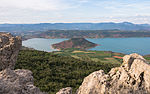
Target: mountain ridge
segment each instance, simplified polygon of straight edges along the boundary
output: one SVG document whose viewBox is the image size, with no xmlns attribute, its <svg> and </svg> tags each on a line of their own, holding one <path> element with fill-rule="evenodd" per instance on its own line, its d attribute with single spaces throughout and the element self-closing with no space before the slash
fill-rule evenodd
<svg viewBox="0 0 150 94">
<path fill-rule="evenodd" d="M 104 22 L 106 23 L 102 22 L 104 23 L 45 23 L 29 24 L 0 24 L 0 29 L 1 29 L 0 31 L 39 31 L 54 30 L 111 30 L 115 29 L 122 30 L 145 30 L 150 31 L 150 25 L 148 24 L 135 24 L 128 22 L 117 23 L 111 22 Z"/>
</svg>

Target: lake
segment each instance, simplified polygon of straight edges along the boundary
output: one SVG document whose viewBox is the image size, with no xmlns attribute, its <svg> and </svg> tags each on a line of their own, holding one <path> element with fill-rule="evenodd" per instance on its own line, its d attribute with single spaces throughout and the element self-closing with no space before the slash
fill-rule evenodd
<svg viewBox="0 0 150 94">
<path fill-rule="evenodd" d="M 106 51 L 110 51 L 122 53 L 126 54 L 137 53 L 143 55 L 145 55 L 150 54 L 150 38 L 101 38 L 97 39 L 86 39 L 92 42 L 101 45 L 94 48 L 88 50 Z M 49 52 L 56 51 L 56 50 L 51 48 L 51 45 L 57 43 L 61 42 L 65 40 L 68 40 L 66 39 L 52 39 L 36 38 L 32 38 L 34 39 L 30 39 L 23 41 L 23 46 L 24 46 L 36 49 L 37 50 L 45 51 Z"/>
</svg>

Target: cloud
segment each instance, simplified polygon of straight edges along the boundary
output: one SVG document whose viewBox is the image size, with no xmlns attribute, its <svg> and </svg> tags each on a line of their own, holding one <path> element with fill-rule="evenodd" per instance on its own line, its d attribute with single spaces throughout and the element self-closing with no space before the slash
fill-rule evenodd
<svg viewBox="0 0 150 94">
<path fill-rule="evenodd" d="M 104 10 L 111 12 L 111 15 L 114 15 L 112 16 L 117 15 L 115 16 L 119 15 L 122 16 L 120 15 L 127 16 L 134 16 L 138 14 L 139 15 L 145 15 L 149 14 L 150 6 L 149 7 L 150 1 L 148 0 L 141 0 L 143 1 L 139 0 L 107 0 L 103 1 L 99 1 L 94 4 L 99 7 L 103 7 Z"/>
<path fill-rule="evenodd" d="M 142 15 L 137 15 L 135 16 L 106 16 L 102 17 L 92 18 L 93 19 L 92 22 L 130 22 L 138 24 L 146 24 L 144 23 L 150 24 L 150 15 L 144 15 L 146 16 Z"/>
<path fill-rule="evenodd" d="M 148 0 L 121 0 L 0 0 L 0 23 L 10 22 L 13 23 L 29 23 L 48 22 L 97 22 L 114 21 L 118 22 L 123 21 L 129 21 L 137 23 L 150 23 L 150 15 L 149 11 L 150 9 L 150 5 L 149 7 L 150 1 Z"/>
<path fill-rule="evenodd" d="M 64 3 L 64 0 L 0 0 L 0 7 L 3 8 L 15 8 L 24 9 L 39 10 L 60 10 L 70 7 L 70 5 L 66 3 Z"/>
<path fill-rule="evenodd" d="M 78 2 L 85 3 L 89 2 L 91 0 L 77 0 Z"/>
<path fill-rule="evenodd" d="M 86 3 L 92 0 L 0 0 L 0 8 L 14 8 L 23 9 L 38 10 L 44 11 L 48 10 L 52 11 L 50 10 L 62 10 L 72 8 L 78 7 L 81 3 Z"/>
</svg>

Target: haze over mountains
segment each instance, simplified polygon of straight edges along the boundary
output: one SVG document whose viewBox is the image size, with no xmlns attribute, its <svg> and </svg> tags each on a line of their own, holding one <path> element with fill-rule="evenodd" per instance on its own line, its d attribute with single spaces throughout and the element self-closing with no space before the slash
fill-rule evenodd
<svg viewBox="0 0 150 94">
<path fill-rule="evenodd" d="M 137 31 L 139 30 L 150 31 L 150 25 L 148 24 L 134 24 L 129 22 L 117 23 L 109 22 L 107 23 L 47 23 L 31 24 L 0 24 L 0 31 L 39 31 L 54 30 L 115 30 L 113 29 L 128 31 L 134 30 Z"/>
</svg>

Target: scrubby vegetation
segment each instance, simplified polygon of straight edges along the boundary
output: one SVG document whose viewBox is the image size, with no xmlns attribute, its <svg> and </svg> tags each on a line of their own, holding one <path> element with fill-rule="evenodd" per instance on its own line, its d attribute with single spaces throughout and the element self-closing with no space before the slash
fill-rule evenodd
<svg viewBox="0 0 150 94">
<path fill-rule="evenodd" d="M 74 93 L 76 90 L 81 84 L 84 78 L 85 77 L 91 73 L 98 70 L 102 69 L 103 70 L 107 73 L 111 68 L 115 67 L 120 66 L 120 63 L 109 63 L 101 62 L 99 59 L 97 62 L 89 60 L 83 59 L 77 59 L 70 56 L 64 55 L 66 56 L 60 55 L 56 55 L 58 54 L 44 52 L 40 51 L 32 50 L 24 50 L 20 51 L 17 62 L 15 68 L 18 69 L 28 69 L 32 71 L 33 73 L 35 85 L 41 89 L 42 91 L 49 92 L 49 94 L 54 94 L 62 88 L 67 87 L 73 87 Z M 106 56 L 107 58 L 107 55 Z"/>
<path fill-rule="evenodd" d="M 150 55 L 145 55 L 144 57 L 149 63 L 150 61 Z"/>
</svg>

